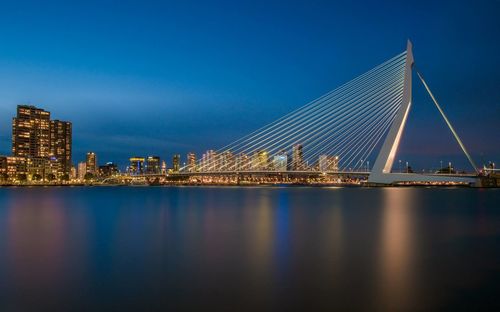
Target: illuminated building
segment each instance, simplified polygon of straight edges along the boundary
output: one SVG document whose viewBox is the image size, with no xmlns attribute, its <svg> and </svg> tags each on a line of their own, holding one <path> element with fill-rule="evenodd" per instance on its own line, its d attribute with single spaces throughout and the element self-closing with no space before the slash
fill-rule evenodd
<svg viewBox="0 0 500 312">
<path fill-rule="evenodd" d="M 7 175 L 9 180 L 13 181 L 18 180 L 23 181 L 27 180 L 27 158 L 25 157 L 7 156 L 6 159 L 6 168 L 5 172 Z"/>
<path fill-rule="evenodd" d="M 70 174 L 69 178 L 70 176 L 70 180 L 74 180 L 77 179 L 78 175 L 77 177 L 77 168 L 74 167 L 76 166 L 71 166 Z"/>
<path fill-rule="evenodd" d="M 218 165 L 217 152 L 213 150 L 208 150 L 202 157 L 201 169 L 203 169 L 200 171 L 216 171 L 219 166 Z"/>
<path fill-rule="evenodd" d="M 82 162 L 78 163 L 77 174 L 78 172 L 78 178 L 79 180 L 83 180 L 85 176 L 86 172 L 87 174 L 86 167 L 86 162 Z"/>
<path fill-rule="evenodd" d="M 50 112 L 32 106 L 22 105 L 17 105 L 17 116 L 12 119 L 12 155 L 19 157 L 48 157 L 50 153 Z"/>
<path fill-rule="evenodd" d="M 298 170 L 303 170 L 305 169 L 303 155 L 303 148 L 301 144 L 297 144 L 293 146 L 292 151 L 292 162 L 291 169 L 295 171 Z"/>
<path fill-rule="evenodd" d="M 97 157 L 95 153 L 93 152 L 88 152 L 86 155 L 86 173 L 89 173 L 94 175 L 95 176 L 98 172 Z"/>
<path fill-rule="evenodd" d="M 48 176 L 50 180 L 54 179 L 53 174 L 58 178 L 64 174 L 69 175 L 71 168 L 72 136 L 72 126 L 70 122 L 55 120 L 50 120 L 50 112 L 41 109 L 34 106 L 24 105 L 17 105 L 17 116 L 12 119 L 12 152 L 15 157 L 26 157 L 25 163 L 29 165 L 29 170 L 20 174 L 26 174 L 39 180 L 41 175 L 43 180 Z"/>
<path fill-rule="evenodd" d="M 180 155 L 178 154 L 176 154 L 173 156 L 172 167 L 173 172 L 179 172 L 180 166 Z"/>
<path fill-rule="evenodd" d="M 196 170 L 196 155 L 193 153 L 191 152 L 187 154 L 187 167 L 189 172 L 195 172 Z"/>
<path fill-rule="evenodd" d="M 60 170 L 61 174 L 70 174 L 72 163 L 72 126 L 71 122 L 62 121 L 58 120 L 50 120 L 50 156 L 56 158 L 60 165 Z"/>
<path fill-rule="evenodd" d="M 137 156 L 129 158 L 130 164 L 128 168 L 128 172 L 131 174 L 143 174 L 144 172 L 144 161 L 145 161 L 144 157 L 139 157 Z"/>
<path fill-rule="evenodd" d="M 104 165 L 99 166 L 99 176 L 104 177 L 110 177 L 115 175 L 119 173 L 119 171 L 117 165 L 112 162 L 108 162 Z"/>
<path fill-rule="evenodd" d="M 236 161 L 236 170 L 239 171 L 247 171 L 251 169 L 251 163 L 249 157 L 244 153 L 240 153 L 237 158 Z"/>
<path fill-rule="evenodd" d="M 275 171 L 287 171 L 287 166 L 288 158 L 286 154 L 287 153 L 282 152 L 273 157 L 273 161 L 272 166 Z"/>
<path fill-rule="evenodd" d="M 146 160 L 146 172 L 150 174 L 159 174 L 160 172 L 160 162 L 161 164 L 160 157 L 158 156 L 148 156 Z"/>
<path fill-rule="evenodd" d="M 338 171 L 339 158 L 338 156 L 320 155 L 319 158 L 319 169 L 321 172 L 325 172 Z"/>
<path fill-rule="evenodd" d="M 268 155 L 267 151 L 262 150 L 254 152 L 252 160 L 252 170 L 258 170 L 256 171 L 263 170 L 267 170 L 269 166 L 268 159 Z"/>
<path fill-rule="evenodd" d="M 167 166 L 165 161 L 162 161 L 161 169 L 161 173 L 164 174 L 168 173 L 167 172 Z"/>
<path fill-rule="evenodd" d="M 5 156 L 0 156 L 0 180 L 5 180 L 3 179 L 4 175 L 7 175 L 7 157 Z"/>
<path fill-rule="evenodd" d="M 219 155 L 217 172 L 218 171 L 230 171 L 235 169 L 235 159 L 233 153 L 230 151 L 224 151 Z"/>
</svg>

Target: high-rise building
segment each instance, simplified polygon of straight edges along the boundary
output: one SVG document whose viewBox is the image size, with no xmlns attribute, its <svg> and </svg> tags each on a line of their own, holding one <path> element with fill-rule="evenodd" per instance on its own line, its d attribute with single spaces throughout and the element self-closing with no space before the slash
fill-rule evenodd
<svg viewBox="0 0 500 312">
<path fill-rule="evenodd" d="M 144 157 L 139 157 L 137 156 L 129 158 L 130 164 L 128 168 L 128 172 L 131 174 L 140 174 L 144 173 L 144 163 L 145 159 Z"/>
<path fill-rule="evenodd" d="M 83 180 L 85 177 L 86 172 L 87 174 L 86 166 L 86 162 L 80 162 L 79 161 L 77 170 L 78 178 L 79 180 Z"/>
<path fill-rule="evenodd" d="M 50 156 L 55 158 L 60 165 L 60 172 L 63 174 L 70 174 L 72 163 L 72 126 L 71 122 L 56 120 L 50 120 Z"/>
<path fill-rule="evenodd" d="M 196 157 L 195 153 L 191 152 L 190 151 L 187 155 L 187 168 L 189 172 L 195 172 L 196 170 Z"/>
<path fill-rule="evenodd" d="M 12 119 L 12 152 L 14 156 L 21 157 L 48 157 L 50 154 L 50 112 L 34 107 L 36 106 L 21 105 L 17 105 L 17 116 Z"/>
<path fill-rule="evenodd" d="M 228 171 L 235 170 L 235 166 L 236 164 L 234 156 L 232 152 L 228 150 L 221 153 L 219 157 L 219 166 L 218 171 Z"/>
<path fill-rule="evenodd" d="M 268 154 L 267 151 L 262 150 L 254 152 L 252 160 L 252 170 L 256 170 L 258 171 L 263 170 L 267 170 L 269 166 L 268 158 Z"/>
<path fill-rule="evenodd" d="M 165 161 L 162 161 L 161 170 L 161 174 L 166 174 L 167 172 L 167 165 Z"/>
<path fill-rule="evenodd" d="M 219 166 L 218 161 L 218 155 L 216 151 L 212 150 L 208 150 L 207 152 L 203 154 L 202 159 L 201 167 L 201 171 L 214 171 L 218 170 Z"/>
<path fill-rule="evenodd" d="M 173 157 L 172 164 L 172 168 L 173 172 L 179 172 L 180 168 L 180 156 L 179 154 L 175 154 Z"/>
<path fill-rule="evenodd" d="M 117 165 L 112 162 L 107 162 L 105 165 L 99 166 L 99 175 L 102 177 L 110 177 L 119 173 L 119 171 Z"/>
<path fill-rule="evenodd" d="M 247 154 L 244 153 L 240 153 L 237 158 L 236 161 L 236 170 L 239 171 L 246 171 L 251 169 L 251 163 L 249 158 Z"/>
<path fill-rule="evenodd" d="M 95 153 L 93 152 L 88 152 L 86 155 L 86 172 L 91 174 L 96 175 L 98 172 L 97 157 Z"/>
<path fill-rule="evenodd" d="M 77 174 L 77 168 L 74 166 L 72 166 L 70 171 L 70 175 L 69 176 L 70 180 L 74 180 L 77 179 L 78 175 Z"/>
<path fill-rule="evenodd" d="M 338 171 L 339 156 L 320 155 L 319 158 L 319 169 L 321 172 Z"/>
<path fill-rule="evenodd" d="M 291 169 L 294 170 L 303 170 L 305 169 L 303 155 L 303 148 L 301 144 L 297 144 L 293 146 L 292 151 L 292 160 Z"/>
<path fill-rule="evenodd" d="M 272 163 L 274 171 L 287 171 L 287 166 L 288 158 L 286 153 L 282 152 L 273 157 L 273 163 Z"/>
<path fill-rule="evenodd" d="M 146 160 L 146 172 L 152 174 L 159 174 L 160 172 L 160 162 L 161 164 L 160 157 L 158 156 L 148 156 Z"/>
</svg>

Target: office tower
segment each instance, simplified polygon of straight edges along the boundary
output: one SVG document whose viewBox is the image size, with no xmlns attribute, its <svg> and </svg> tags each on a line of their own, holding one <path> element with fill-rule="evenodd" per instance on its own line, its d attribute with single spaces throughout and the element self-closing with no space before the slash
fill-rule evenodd
<svg viewBox="0 0 500 312">
<path fill-rule="evenodd" d="M 21 105 L 17 105 L 17 116 L 12 119 L 12 152 L 14 156 L 21 157 L 48 157 L 50 153 L 50 112 L 34 107 L 36 106 Z"/>
<path fill-rule="evenodd" d="M 8 179 L 7 170 L 7 157 L 5 156 L 0 156 L 0 182 L 1 182 Z"/>
<path fill-rule="evenodd" d="M 179 172 L 180 168 L 180 155 L 178 154 L 176 154 L 173 156 L 172 167 L 173 172 Z"/>
<path fill-rule="evenodd" d="M 262 150 L 254 152 L 252 162 L 252 170 L 258 170 L 256 171 L 263 170 L 267 170 L 269 166 L 268 159 L 268 155 L 267 151 Z"/>
<path fill-rule="evenodd" d="M 78 175 L 77 174 L 77 169 L 76 167 L 72 165 L 71 168 L 70 173 L 70 177 L 69 175 L 70 180 L 73 180 L 77 179 Z"/>
<path fill-rule="evenodd" d="M 218 166 L 217 152 L 213 150 L 208 150 L 207 152 L 203 154 L 202 159 L 201 166 L 201 170 L 199 171 L 213 171 L 217 170 Z"/>
<path fill-rule="evenodd" d="M 339 156 L 320 155 L 319 158 L 319 169 L 321 172 L 338 171 Z"/>
<path fill-rule="evenodd" d="M 146 172 L 150 174 L 159 174 L 160 172 L 160 157 L 158 156 L 148 156 L 146 160 Z"/>
<path fill-rule="evenodd" d="M 287 167 L 288 159 L 287 154 L 284 152 L 280 152 L 280 153 L 274 156 L 273 159 L 273 169 L 276 171 L 287 171 Z"/>
<path fill-rule="evenodd" d="M 161 173 L 164 174 L 168 173 L 167 172 L 167 165 L 165 161 L 162 161 L 161 169 Z"/>
<path fill-rule="evenodd" d="M 99 176 L 102 177 L 110 177 L 115 175 L 119 173 L 119 171 L 117 165 L 112 162 L 107 162 L 105 165 L 99 166 Z"/>
<path fill-rule="evenodd" d="M 187 163 L 188 171 L 191 172 L 195 172 L 196 170 L 196 156 L 193 152 L 189 152 L 187 155 Z"/>
<path fill-rule="evenodd" d="M 86 167 L 86 162 L 79 162 L 78 165 L 77 174 L 78 172 L 78 178 L 79 180 L 83 180 L 87 172 Z"/>
<path fill-rule="evenodd" d="M 130 163 L 128 170 L 129 173 L 132 174 L 140 174 L 144 173 L 144 161 L 145 161 L 144 157 L 140 157 L 136 156 L 134 157 L 132 157 L 129 159 Z"/>
<path fill-rule="evenodd" d="M 93 174 L 95 176 L 98 172 L 97 157 L 95 153 L 93 152 L 88 152 L 86 155 L 86 172 L 89 173 Z"/>
<path fill-rule="evenodd" d="M 294 170 L 303 170 L 305 169 L 303 157 L 303 148 L 301 144 L 297 144 L 293 146 L 292 153 L 292 160 L 291 169 Z"/>
<path fill-rule="evenodd" d="M 233 153 L 230 151 L 224 151 L 219 155 L 219 159 L 218 163 L 219 163 L 218 171 L 230 171 L 235 170 L 235 159 Z"/>
<path fill-rule="evenodd" d="M 247 171 L 251 169 L 251 163 L 249 158 L 247 154 L 243 153 L 240 153 L 237 158 L 236 163 L 236 170 L 241 171 Z"/>
<path fill-rule="evenodd" d="M 50 120 L 50 156 L 55 158 L 60 165 L 60 172 L 63 174 L 70 174 L 72 163 L 72 126 L 71 122 L 62 121 L 58 120 Z"/>
</svg>

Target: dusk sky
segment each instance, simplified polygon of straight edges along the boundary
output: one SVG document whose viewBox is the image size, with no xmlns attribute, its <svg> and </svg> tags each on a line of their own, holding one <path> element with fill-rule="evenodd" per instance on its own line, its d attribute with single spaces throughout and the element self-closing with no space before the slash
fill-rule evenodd
<svg viewBox="0 0 500 312">
<path fill-rule="evenodd" d="M 210 148 L 217 149 L 303 105 L 403 51 L 408 38 L 412 39 L 417 66 L 479 166 L 490 160 L 500 162 L 500 1 L 375 1 L 371 3 L 323 1 L 283 2 L 262 1 L 81 1 L 2 1 L 0 5 L 0 154 L 11 154 L 11 120 L 18 104 L 30 104 L 49 110 L 54 118 L 73 122 L 73 158 L 75 163 L 83 159 L 86 151 L 96 151 L 100 164 L 111 160 L 123 166 L 132 155 L 160 155 L 170 166 L 172 154 L 179 153 L 183 159 L 189 150 L 199 154 Z M 413 83 L 414 103 L 398 157 L 423 167 L 436 166 L 440 160 L 454 160 L 467 169 L 465 159 L 416 76 Z"/>
</svg>

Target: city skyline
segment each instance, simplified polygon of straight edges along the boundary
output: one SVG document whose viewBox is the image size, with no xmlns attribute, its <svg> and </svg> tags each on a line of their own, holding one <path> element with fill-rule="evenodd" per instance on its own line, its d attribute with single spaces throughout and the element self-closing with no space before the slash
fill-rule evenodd
<svg viewBox="0 0 500 312">
<path fill-rule="evenodd" d="M 369 27 L 376 17 L 368 17 L 351 4 L 329 4 L 321 8 L 313 6 L 248 3 L 225 3 L 214 8 L 207 4 L 187 3 L 180 4 L 123 5 L 116 13 L 112 5 L 92 3 L 77 10 L 61 4 L 47 4 L 40 13 L 36 4 L 22 11 L 14 4 L 5 5 L 0 21 L 11 26 L 3 28 L 5 47 L 0 53 L 3 69 L 0 75 L 1 113 L 10 116 L 14 105 L 29 103 L 58 113 L 59 118 L 74 121 L 74 162 L 83 161 L 86 151 L 95 151 L 103 161 L 117 161 L 123 167 L 131 155 L 128 146 L 134 146 L 133 154 L 162 156 L 168 159 L 175 153 L 183 155 L 193 151 L 199 156 L 207 150 L 220 147 L 268 123 L 349 80 L 402 49 L 407 38 L 414 40 L 418 67 L 423 69 L 437 96 L 479 165 L 500 158 L 500 150 L 495 141 L 500 94 L 496 83 L 499 79 L 500 65 L 496 57 L 500 49 L 500 44 L 493 40 L 499 22 L 494 15 L 496 3 L 488 3 L 478 7 L 463 3 L 455 4 L 452 11 L 444 4 L 413 3 L 411 10 L 420 13 L 405 17 L 401 13 L 408 9 L 409 4 L 385 3 L 372 8 L 378 15 L 376 27 Z M 435 166 L 439 161 L 452 161 L 466 167 L 466 162 L 420 85 L 416 81 L 413 107 L 400 149 L 401 157 L 421 167 Z M 10 149 L 9 123 L 0 123 L 0 154 L 7 154 Z M 30 29 L 21 40 L 12 26 L 22 21 L 21 30 L 31 27 L 42 18 L 54 22 Z M 81 17 L 86 14 L 95 18 L 95 24 L 88 26 Z M 68 29 L 74 36 L 68 37 L 59 25 L 69 21 Z M 195 18 L 208 27 L 189 28 Z M 135 22 L 133 28 L 124 21 L 132 17 Z M 480 127 L 470 120 L 471 116 L 482 123 Z M 229 23 L 235 27 L 231 30 L 223 26 Z M 443 16 L 448 17 L 446 24 L 441 23 Z M 387 34 L 381 40 L 376 33 Z M 114 23 L 107 23 L 108 13 Z M 295 19 L 303 20 L 299 27 Z M 424 18 L 429 22 L 419 23 Z"/>
</svg>

